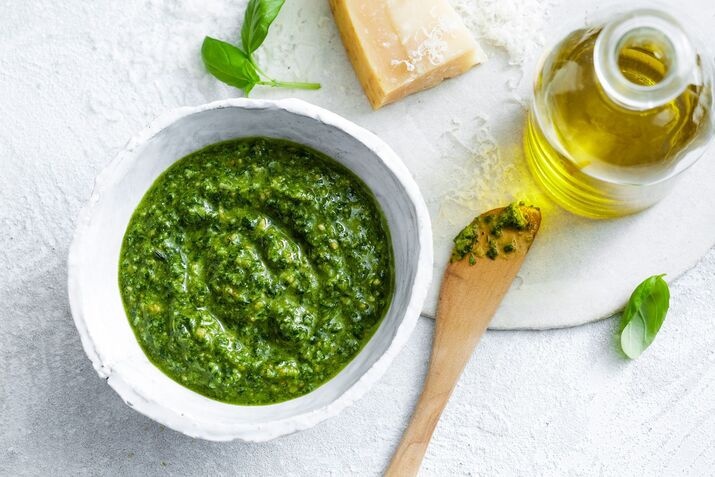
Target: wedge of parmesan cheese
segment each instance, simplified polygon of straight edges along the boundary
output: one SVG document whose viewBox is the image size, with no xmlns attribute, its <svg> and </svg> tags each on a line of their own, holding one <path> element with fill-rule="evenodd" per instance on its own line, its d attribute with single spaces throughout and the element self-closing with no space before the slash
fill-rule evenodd
<svg viewBox="0 0 715 477">
<path fill-rule="evenodd" d="M 435 86 L 445 79 L 461 74 L 475 65 L 485 61 L 486 56 L 447 0 L 330 0 L 330 5 L 349 57 L 360 81 L 372 105 L 376 109 L 416 92 Z"/>
</svg>

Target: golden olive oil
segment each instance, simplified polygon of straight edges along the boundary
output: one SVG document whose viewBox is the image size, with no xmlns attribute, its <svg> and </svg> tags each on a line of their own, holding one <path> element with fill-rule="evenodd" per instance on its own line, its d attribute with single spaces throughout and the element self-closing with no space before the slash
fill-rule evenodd
<svg viewBox="0 0 715 477">
<path fill-rule="evenodd" d="M 629 17 L 631 24 L 619 29 L 619 24 L 576 31 L 567 36 L 545 59 L 536 80 L 534 104 L 528 118 L 525 136 L 525 156 L 533 174 L 542 187 L 563 207 L 578 214 L 595 218 L 613 217 L 636 212 L 654 204 L 668 192 L 672 183 L 671 178 L 695 160 L 712 131 L 712 82 L 694 52 L 674 46 L 673 32 L 659 30 L 647 23 L 639 24 Z M 692 65 L 687 65 L 691 53 Z"/>
</svg>

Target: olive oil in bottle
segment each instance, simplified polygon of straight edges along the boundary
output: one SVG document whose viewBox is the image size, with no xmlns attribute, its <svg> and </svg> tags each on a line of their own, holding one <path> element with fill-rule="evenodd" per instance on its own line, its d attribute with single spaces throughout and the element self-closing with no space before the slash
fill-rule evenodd
<svg viewBox="0 0 715 477">
<path fill-rule="evenodd" d="M 575 31 L 562 40 L 544 59 L 535 83 L 534 99 L 527 123 L 525 137 L 525 155 L 534 177 L 556 202 L 568 210 L 592 218 L 616 217 L 640 211 L 656 203 L 670 190 L 677 175 L 695 162 L 702 152 L 714 129 L 712 75 L 709 59 L 700 56 L 685 29 L 670 15 L 656 10 L 640 10 L 618 16 L 599 26 Z"/>
</svg>

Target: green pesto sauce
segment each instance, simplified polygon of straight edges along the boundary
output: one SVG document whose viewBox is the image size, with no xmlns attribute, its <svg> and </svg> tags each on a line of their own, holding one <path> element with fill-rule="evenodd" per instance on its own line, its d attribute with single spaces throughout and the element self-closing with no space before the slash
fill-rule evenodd
<svg viewBox="0 0 715 477">
<path fill-rule="evenodd" d="M 248 138 L 216 144 L 180 159 L 158 178 L 143 198 L 128 224 L 120 256 L 119 285 L 128 318 L 141 347 L 152 362 L 175 381 L 210 398 L 236 404 L 271 404 L 307 394 L 334 376 L 359 352 L 378 326 L 391 301 L 393 286 L 393 258 L 388 230 L 375 198 L 359 179 L 332 159 L 298 144 L 267 138 Z"/>
<path fill-rule="evenodd" d="M 476 262 L 476 257 L 474 253 L 474 248 L 478 244 L 481 232 L 487 234 L 487 247 L 484 255 L 494 261 L 500 254 L 500 248 L 497 240 L 501 237 L 504 229 L 525 230 L 529 224 L 526 217 L 520 207 L 525 204 L 522 202 L 512 202 L 496 215 L 485 214 L 477 217 L 454 238 L 454 245 L 451 257 L 451 262 L 459 261 L 469 255 L 469 263 L 473 266 Z M 508 243 L 501 246 L 501 253 L 508 254 L 513 253 L 516 249 L 516 244 Z"/>
</svg>

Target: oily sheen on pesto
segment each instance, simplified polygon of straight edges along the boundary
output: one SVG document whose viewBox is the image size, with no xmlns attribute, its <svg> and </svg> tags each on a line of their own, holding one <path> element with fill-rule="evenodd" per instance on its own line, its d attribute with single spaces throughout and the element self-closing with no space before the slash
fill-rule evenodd
<svg viewBox="0 0 715 477">
<path fill-rule="evenodd" d="M 127 315 L 140 345 L 151 361 L 172 379 L 210 398 L 237 404 L 270 404 L 301 396 L 330 379 L 355 356 L 377 328 L 389 305 L 393 288 L 393 260 L 389 234 L 379 206 L 366 186 L 345 168 L 320 153 L 292 142 L 263 138 L 249 138 L 215 144 L 179 160 L 157 179 L 136 209 L 127 228 L 120 257 L 119 284 Z"/>
</svg>

